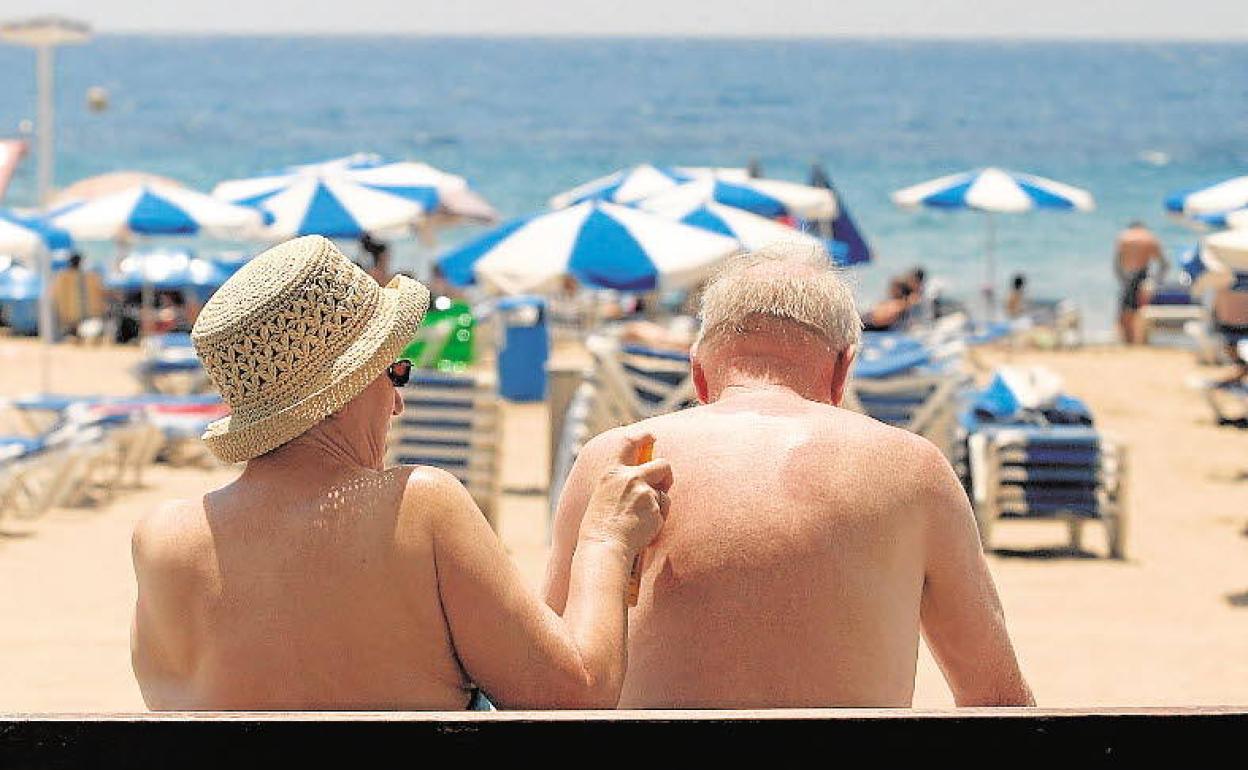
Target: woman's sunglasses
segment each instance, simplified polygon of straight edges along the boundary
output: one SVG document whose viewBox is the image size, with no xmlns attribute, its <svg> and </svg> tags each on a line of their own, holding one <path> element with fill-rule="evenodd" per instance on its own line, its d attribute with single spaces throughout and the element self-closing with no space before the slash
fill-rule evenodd
<svg viewBox="0 0 1248 770">
<path fill-rule="evenodd" d="M 386 373 L 394 387 L 403 387 L 409 382 L 413 366 L 412 361 L 405 359 L 399 359 L 388 366 Z"/>
</svg>

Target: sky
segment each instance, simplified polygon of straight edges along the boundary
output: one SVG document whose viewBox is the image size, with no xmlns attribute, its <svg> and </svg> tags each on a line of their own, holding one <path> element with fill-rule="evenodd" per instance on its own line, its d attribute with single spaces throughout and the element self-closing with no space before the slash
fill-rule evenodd
<svg viewBox="0 0 1248 770">
<path fill-rule="evenodd" d="M 1248 2 L 1244 0 L 923 0 L 441 0 L 433 3 L 426 0 L 5 0 L 0 7 L 0 21 L 51 12 L 87 21 L 100 32 L 319 34 L 578 35 L 781 37 L 937 37 L 1079 39 L 1087 38 L 1248 40 Z"/>
</svg>

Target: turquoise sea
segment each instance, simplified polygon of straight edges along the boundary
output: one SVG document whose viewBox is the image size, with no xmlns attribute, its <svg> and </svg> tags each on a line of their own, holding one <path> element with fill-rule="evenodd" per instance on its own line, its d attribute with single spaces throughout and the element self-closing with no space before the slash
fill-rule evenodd
<svg viewBox="0 0 1248 770">
<path fill-rule="evenodd" d="M 1248 172 L 1248 44 L 664 40 L 651 39 L 502 39 L 154 37 L 100 36 L 88 44 L 58 53 L 57 183 L 115 169 L 141 169 L 175 177 L 204 189 L 223 179 L 358 151 L 418 159 L 466 176 L 507 215 L 527 213 L 552 194 L 592 177 L 635 163 L 740 165 L 757 156 L 770 176 L 803 180 L 813 159 L 825 164 L 880 259 L 855 273 L 864 302 L 878 294 L 887 275 L 920 263 L 968 296 L 980 282 L 985 223 L 971 212 L 912 214 L 892 208 L 890 191 L 934 176 L 987 164 L 1050 176 L 1092 190 L 1100 207 L 1093 215 L 1041 213 L 1003 217 L 998 224 L 1002 275 L 1023 269 L 1040 295 L 1075 297 L 1093 329 L 1110 326 L 1113 291 L 1110 255 L 1114 234 L 1130 219 L 1142 218 L 1157 229 L 1173 253 L 1192 243 L 1192 233 L 1164 219 L 1160 202 L 1167 191 Z M 26 50 L 0 46 L 0 136 L 13 135 L 34 112 L 34 57 Z M 11 206 L 32 203 L 35 165 L 27 161 L 6 200 Z M 97 84 L 111 95 L 109 110 L 90 113 L 83 94 Z M 419 267 L 431 254 L 413 244 L 401 247 L 400 258 Z M 444 244 L 472 233 L 447 233 Z"/>
</svg>

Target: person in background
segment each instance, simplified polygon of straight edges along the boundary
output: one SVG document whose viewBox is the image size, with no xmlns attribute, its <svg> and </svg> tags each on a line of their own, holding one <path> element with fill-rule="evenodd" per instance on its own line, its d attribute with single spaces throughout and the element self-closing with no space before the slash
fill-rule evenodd
<svg viewBox="0 0 1248 770">
<path fill-rule="evenodd" d="M 861 319 L 866 331 L 894 331 L 904 326 L 909 319 L 910 313 L 914 305 L 911 285 L 904 277 L 891 280 L 889 287 L 889 296 L 872 307 Z"/>
<path fill-rule="evenodd" d="M 1159 240 L 1141 221 L 1133 221 L 1118 235 L 1115 246 L 1115 273 L 1120 284 L 1119 307 L 1119 327 L 1122 340 L 1129 345 L 1143 343 L 1143 331 L 1139 311 L 1149 301 L 1145 284 L 1151 265 L 1158 265 L 1158 281 L 1163 276 L 1168 266 Z"/>
<path fill-rule="evenodd" d="M 360 246 L 362 251 L 371 257 L 371 264 L 363 266 L 366 272 L 376 281 L 384 286 L 392 276 L 390 264 L 390 254 L 388 244 L 382 241 L 374 239 L 370 234 L 364 233 L 360 239 Z"/>
<path fill-rule="evenodd" d="M 98 273 L 83 269 L 81 255 L 74 251 L 69 258 L 67 268 L 56 275 L 53 282 L 52 294 L 61 333 L 72 336 L 80 343 L 85 339 L 100 340 L 106 308 L 105 287 Z"/>
<path fill-rule="evenodd" d="M 448 281 L 442 269 L 438 263 L 434 262 L 430 269 L 430 279 L 428 288 L 433 297 L 448 297 L 454 299 L 461 298 L 461 294 L 459 289 Z"/>
<path fill-rule="evenodd" d="M 1214 297 L 1213 310 L 1213 319 L 1216 330 L 1222 336 L 1228 358 L 1232 363 L 1233 368 L 1229 375 L 1216 382 L 1217 387 L 1226 387 L 1241 384 L 1248 384 L 1248 360 L 1240 354 L 1240 343 L 1248 338 L 1248 274 L 1236 275 L 1231 285 L 1217 291 Z"/>
<path fill-rule="evenodd" d="M 1025 294 L 1026 278 L 1021 272 L 1013 276 L 1011 284 L 1011 290 L 1007 298 L 1005 309 L 1008 318 L 1015 319 L 1022 317 L 1025 313 L 1027 308 L 1027 300 Z"/>
</svg>

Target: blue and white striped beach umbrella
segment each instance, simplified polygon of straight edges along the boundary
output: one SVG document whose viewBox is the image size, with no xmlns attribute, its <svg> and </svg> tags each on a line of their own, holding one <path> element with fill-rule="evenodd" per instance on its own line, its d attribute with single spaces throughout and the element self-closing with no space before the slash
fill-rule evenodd
<svg viewBox="0 0 1248 770">
<path fill-rule="evenodd" d="M 1194 217 L 1201 215 L 1216 215 L 1248 207 L 1248 176 L 1241 176 L 1209 185 L 1187 189 L 1173 193 L 1165 198 L 1165 207 L 1170 213 L 1181 216 Z"/>
<path fill-rule="evenodd" d="M 423 163 L 406 161 L 383 162 L 379 155 L 358 154 L 342 158 L 290 167 L 276 174 L 221 182 L 212 190 L 215 197 L 243 205 L 258 206 L 309 177 L 346 180 L 372 190 L 405 198 L 420 205 L 423 213 L 437 212 L 448 217 L 481 222 L 497 221 L 498 214 L 489 203 L 471 188 L 464 177 L 448 173 Z"/>
<path fill-rule="evenodd" d="M 306 175 L 297 177 L 290 183 L 255 200 L 253 204 L 272 217 L 272 222 L 264 231 L 264 237 L 273 240 L 282 240 L 304 235 L 317 234 L 333 238 L 357 238 L 364 234 L 396 233 L 418 222 L 427 211 L 423 205 L 413 200 L 358 184 L 342 177 Z"/>
<path fill-rule="evenodd" d="M 696 173 L 668 167 L 659 167 L 649 164 L 642 164 L 631 168 L 624 169 L 603 177 L 598 178 L 554 196 L 549 201 L 549 206 L 554 209 L 564 208 L 589 200 L 599 200 L 613 203 L 630 204 L 691 181 L 696 177 Z"/>
<path fill-rule="evenodd" d="M 691 226 L 697 227 L 735 239 L 746 250 L 752 251 L 780 241 L 803 244 L 811 248 L 826 251 L 839 264 L 846 254 L 846 245 L 831 241 L 826 241 L 770 219 L 745 210 L 713 202 L 677 202 L 673 199 L 661 200 L 664 196 L 660 196 L 640 203 L 639 208 Z"/>
<path fill-rule="evenodd" d="M 1094 201 L 1090 193 L 1082 189 L 1041 177 L 989 167 L 973 171 L 950 175 L 918 184 L 893 193 L 892 200 L 899 206 L 907 208 L 971 209 L 991 213 L 1019 213 L 1035 209 L 1092 211 L 1094 207 Z"/>
<path fill-rule="evenodd" d="M 995 302 L 995 226 L 993 213 L 1019 213 L 1037 209 L 1064 211 L 1092 211 L 1095 205 L 1092 195 L 1085 190 L 1041 177 L 989 167 L 973 171 L 950 175 L 918 184 L 893 193 L 892 202 L 903 208 L 965 209 L 983 212 L 987 215 L 986 278 L 984 293 L 990 316 L 995 316 L 1000 311 Z"/>
<path fill-rule="evenodd" d="M 225 202 L 190 189 L 168 185 L 144 184 L 93 199 L 68 203 L 48 213 L 48 219 L 53 225 L 66 231 L 77 240 L 113 240 L 134 235 L 194 235 L 205 234 L 223 237 L 249 237 L 262 227 L 265 217 L 254 209 Z"/>
<path fill-rule="evenodd" d="M 46 250 L 66 249 L 72 247 L 71 239 L 67 233 L 38 218 L 22 216 L 10 211 L 0 210 L 0 254 L 28 257 Z"/>
<path fill-rule="evenodd" d="M 834 219 L 837 213 L 837 204 L 834 194 L 828 189 L 779 180 L 765 179 L 749 179 L 733 181 L 710 177 L 703 177 L 648 197 L 638 205 L 653 206 L 658 210 L 684 206 L 689 207 L 707 203 L 715 203 L 740 209 L 766 218 L 791 217 L 796 219 L 817 220 Z"/>
<path fill-rule="evenodd" d="M 1248 229 L 1248 207 L 1218 213 L 1193 215 L 1192 219 L 1206 226 L 1222 229 Z"/>
<path fill-rule="evenodd" d="M 585 286 L 632 291 L 687 289 L 707 278 L 720 262 L 740 249 L 737 240 L 629 207 L 598 201 L 588 201 L 562 209 L 517 219 L 439 257 L 438 266 L 450 282 L 463 286 L 477 281 L 508 295 L 554 289 L 562 277 L 569 274 Z"/>
</svg>

